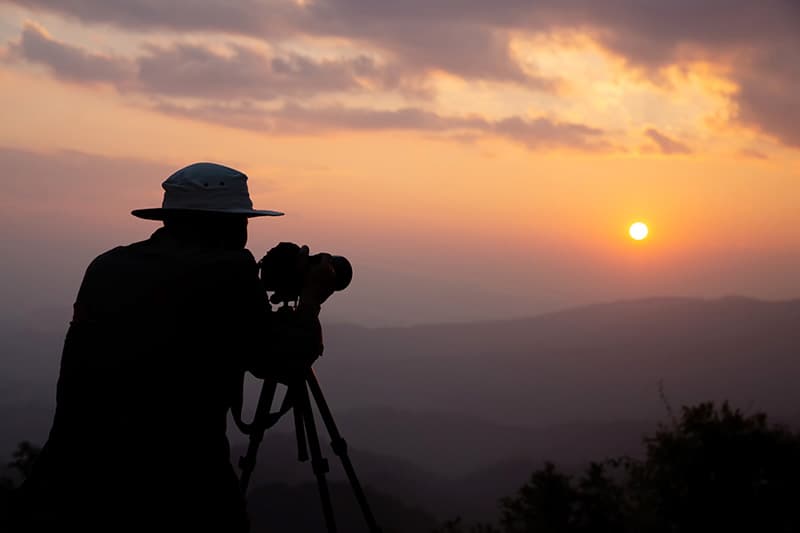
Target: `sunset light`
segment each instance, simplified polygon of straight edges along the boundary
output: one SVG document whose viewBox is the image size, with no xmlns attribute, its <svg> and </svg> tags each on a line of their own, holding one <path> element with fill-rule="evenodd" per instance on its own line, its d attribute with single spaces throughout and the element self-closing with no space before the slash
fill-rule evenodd
<svg viewBox="0 0 800 533">
<path fill-rule="evenodd" d="M 629 231 L 631 238 L 637 241 L 644 240 L 648 236 L 649 230 L 646 224 L 640 222 L 636 222 L 630 226 Z"/>
<path fill-rule="evenodd" d="M 271 531 L 512 532 L 552 522 L 587 531 L 799 531 L 800 458 L 800 230 L 800 0 L 538 0 L 448 1 L 358 0 L 0 0 L 0 245 L 0 466 L 0 522 L 33 531 L 107 529 L 107 525 L 252 533 Z M 354 457 L 333 420 L 340 417 Z"/>
<path fill-rule="evenodd" d="M 7 302 L 24 301 L 31 309 L 71 300 L 86 258 L 122 242 L 137 242 L 156 228 L 129 216 L 133 209 L 161 204 L 161 182 L 174 171 L 199 160 L 224 164 L 246 172 L 254 205 L 287 213 L 279 219 L 255 220 L 248 226 L 248 247 L 257 258 L 278 241 L 289 240 L 359 258 L 353 292 L 326 308 L 339 321 L 383 325 L 521 316 L 602 300 L 664 292 L 712 297 L 746 287 L 754 298 L 800 293 L 797 193 L 800 180 L 800 121 L 794 105 L 799 88 L 793 60 L 800 38 L 790 8 L 744 2 L 746 13 L 723 10 L 736 24 L 690 2 L 673 13 L 666 3 L 579 2 L 581 9 L 557 1 L 444 4 L 419 11 L 412 2 L 352 3 L 329 0 L 224 1 L 159 3 L 55 2 L 0 2 L 1 158 L 7 170 L 0 204 L 15 258 L 0 267 Z M 621 248 L 639 243 L 652 245 L 639 259 L 659 258 L 635 284 L 619 265 Z M 61 278 L 38 272 L 39 258 L 57 248 L 65 251 Z M 741 20 L 762 21 L 763 36 L 736 30 Z M 592 276 L 564 265 L 592 265 Z M 690 29 L 681 24 L 680 9 L 694 21 Z M 721 273 L 708 284 L 706 270 Z M 447 287 L 447 296 L 428 298 Z M 659 221 L 651 235 L 646 223 Z"/>
</svg>

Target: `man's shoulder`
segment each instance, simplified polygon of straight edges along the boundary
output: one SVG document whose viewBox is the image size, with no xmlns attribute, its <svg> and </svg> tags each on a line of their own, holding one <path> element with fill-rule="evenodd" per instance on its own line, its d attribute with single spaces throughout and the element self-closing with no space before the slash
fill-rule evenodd
<svg viewBox="0 0 800 533">
<path fill-rule="evenodd" d="M 120 245 L 107 250 L 96 256 L 89 264 L 89 269 L 95 269 L 127 260 L 131 257 L 141 253 L 143 246 L 149 241 L 145 240 L 125 245 Z"/>
<path fill-rule="evenodd" d="M 217 265 L 222 267 L 243 268 L 253 269 L 257 267 L 257 263 L 251 251 L 245 248 L 241 249 L 233 249 L 176 247 L 160 242 L 155 237 L 125 245 L 116 246 L 100 254 L 90 263 L 90 267 L 100 268 L 113 265 L 142 261 L 173 261 L 199 265 Z"/>
</svg>

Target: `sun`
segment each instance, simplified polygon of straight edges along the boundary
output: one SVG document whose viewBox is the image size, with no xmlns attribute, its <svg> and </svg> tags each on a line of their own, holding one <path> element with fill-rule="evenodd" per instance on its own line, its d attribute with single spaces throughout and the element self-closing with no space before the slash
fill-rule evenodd
<svg viewBox="0 0 800 533">
<path fill-rule="evenodd" d="M 631 238 L 637 241 L 643 240 L 648 236 L 649 230 L 646 224 L 640 222 L 636 222 L 630 226 L 629 230 L 629 234 Z"/>
</svg>

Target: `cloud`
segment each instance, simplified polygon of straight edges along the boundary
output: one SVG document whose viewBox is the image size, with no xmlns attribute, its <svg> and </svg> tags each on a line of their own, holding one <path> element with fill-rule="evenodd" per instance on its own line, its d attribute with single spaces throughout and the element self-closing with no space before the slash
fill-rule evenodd
<svg viewBox="0 0 800 533">
<path fill-rule="evenodd" d="M 604 132 L 599 129 L 576 123 L 558 123 L 542 117 L 534 119 L 524 119 L 520 117 L 509 117 L 493 123 L 491 130 L 498 135 L 520 142 L 529 148 L 534 149 L 545 147 L 567 146 L 587 150 L 603 150 L 611 147 L 603 138 Z"/>
<path fill-rule="evenodd" d="M 349 24 L 342 28 L 328 25 L 319 25 L 320 34 L 357 40 L 376 48 L 396 60 L 405 70 L 422 72 L 441 70 L 466 79 L 504 82 L 522 85 L 530 89 L 554 92 L 558 86 L 557 78 L 527 72 L 512 54 L 510 44 L 511 32 L 500 28 L 493 28 L 484 24 L 470 24 L 460 23 L 456 20 L 437 20 L 411 19 L 413 20 L 378 23 L 374 20 L 364 20 L 359 23 Z"/>
<path fill-rule="evenodd" d="M 645 133 L 657 146 L 661 153 L 668 154 L 688 154 L 692 152 L 688 146 L 684 144 L 669 138 L 653 128 L 651 128 L 645 131 Z"/>
<path fill-rule="evenodd" d="M 515 116 L 497 120 L 490 120 L 477 115 L 449 116 L 418 108 L 403 108 L 391 110 L 380 110 L 339 106 L 311 107 L 289 104 L 271 110 L 248 102 L 232 105 L 208 104 L 189 106 L 160 101 L 155 108 L 167 114 L 234 127 L 281 134 L 317 134 L 334 131 L 414 131 L 451 136 L 491 136 L 503 138 L 522 144 L 532 150 L 562 148 L 586 151 L 601 151 L 611 149 L 603 130 L 581 124 L 556 121 L 545 117 L 527 118 Z"/>
<path fill-rule="evenodd" d="M 515 82 L 537 89 L 555 91 L 558 85 L 555 80 L 528 72 L 513 58 L 510 48 L 510 35 L 507 30 L 475 19 L 468 4 L 450 6 L 449 14 L 420 2 L 401 2 L 395 7 L 389 2 L 314 1 L 304 5 L 288 0 L 218 0 L 158 2 L 147 0 L 133 0 L 129 2 L 107 2 L 103 0 L 5 0 L 27 7 L 57 13 L 86 22 L 111 24 L 139 31 L 171 30 L 179 32 L 190 31 L 218 32 L 250 36 L 270 42 L 277 42 L 291 36 L 333 37 L 354 40 L 390 57 L 404 71 L 413 76 L 423 75 L 431 70 L 442 70 L 466 78 Z"/>
<path fill-rule="evenodd" d="M 133 91 L 147 96 L 155 102 L 154 109 L 169 114 L 240 128 L 270 132 L 310 134 L 340 130 L 407 130 L 464 135 L 497 136 L 521 143 L 531 149 L 562 147 L 585 150 L 600 150 L 609 148 L 602 130 L 579 124 L 562 122 L 542 117 L 531 119 L 516 116 L 492 121 L 479 116 L 446 116 L 415 107 L 387 110 L 337 106 L 307 107 L 285 102 L 294 98 L 323 93 L 358 91 L 377 84 L 392 88 L 399 78 L 365 55 L 337 60 L 319 60 L 296 54 L 270 56 L 260 51 L 237 45 L 229 45 L 225 51 L 197 44 L 181 43 L 165 46 L 147 45 L 142 56 L 134 58 L 102 56 L 54 39 L 38 26 L 26 25 L 18 42 L 10 44 L 17 58 L 44 65 L 61 78 L 77 82 L 107 82 L 122 91 Z M 185 98 L 200 99 L 202 103 L 190 106 L 178 101 Z M 284 104 L 266 109 L 263 104 L 273 100 Z"/>
<path fill-rule="evenodd" d="M 755 149 L 749 148 L 741 148 L 738 153 L 743 156 L 748 158 L 764 160 L 768 159 L 767 155 Z"/>
<path fill-rule="evenodd" d="M 364 54 L 336 59 L 317 59 L 295 53 L 270 55 L 262 51 L 230 43 L 225 50 L 194 43 L 176 43 L 169 46 L 145 45 L 143 54 L 133 58 L 97 54 L 85 49 L 54 39 L 40 26 L 27 22 L 18 41 L 8 44 L 12 58 L 46 66 L 57 78 L 78 83 L 106 82 L 123 91 L 133 91 L 163 96 L 227 99 L 231 98 L 268 100 L 284 97 L 309 96 L 322 93 L 339 93 L 380 89 L 395 90 L 416 97 L 430 97 L 423 82 L 405 77 L 396 68 L 379 64 L 375 59 Z"/>
<path fill-rule="evenodd" d="M 31 23 L 25 23 L 19 42 L 9 44 L 9 52 L 12 58 L 26 60 L 30 62 L 46 65 L 56 78 L 73 82 L 85 83 L 106 82 L 121 86 L 129 82 L 134 74 L 134 64 L 123 58 L 93 53 L 81 48 L 62 43 L 51 38 L 43 28 Z"/>
<path fill-rule="evenodd" d="M 371 58 L 365 55 L 335 60 L 318 60 L 298 54 L 271 57 L 259 51 L 235 45 L 230 46 L 230 54 L 224 54 L 201 45 L 187 44 L 177 44 L 170 47 L 148 47 L 147 54 L 137 60 L 139 68 L 139 81 L 144 91 L 164 95 L 216 98 L 243 98 L 267 100 L 287 96 L 307 96 L 320 93 L 359 91 L 374 85 L 394 87 L 394 80 Z"/>
<path fill-rule="evenodd" d="M 516 83 L 543 90 L 554 90 L 557 74 L 525 72 L 509 51 L 510 38 L 516 33 L 545 33 L 563 30 L 579 30 L 590 34 L 607 49 L 625 58 L 631 65 L 651 73 L 666 65 L 699 59 L 729 66 L 731 79 L 740 87 L 734 98 L 740 112 L 738 120 L 791 146 L 800 146 L 800 112 L 794 102 L 800 90 L 796 57 L 800 44 L 800 3 L 796 0 L 639 0 L 538 0 L 534 2 L 523 0 L 446 0 L 435 2 L 427 0 L 382 1 L 364 0 L 316 0 L 304 5 L 287 0 L 194 0 L 108 2 L 104 0 L 12 0 L 17 4 L 54 12 L 88 22 L 113 24 L 137 30 L 209 31 L 242 34 L 273 42 L 296 36 L 347 38 L 390 57 L 405 72 L 421 73 L 437 68 L 466 78 Z"/>
<path fill-rule="evenodd" d="M 163 2 L 156 0 L 132 0 L 124 2 L 110 2 L 103 0 L 7 0 L 5 2 L 36 10 L 52 12 L 85 22 L 111 24 L 120 27 L 141 31 L 164 30 L 191 31 L 208 31 L 271 36 L 281 35 L 281 27 L 286 27 L 289 18 L 296 18 L 298 11 L 297 5 L 290 1 L 276 0 L 177 0 L 171 2 Z"/>
<path fill-rule="evenodd" d="M 759 52 L 753 61 L 736 66 L 736 74 L 739 86 L 736 98 L 739 111 L 739 119 L 746 124 L 778 139 L 787 145 L 800 148 L 800 94 L 800 62 L 797 57 L 800 50 L 800 41 L 794 49 L 788 45 L 782 48 Z M 800 20 L 798 20 L 798 33 L 800 33 Z"/>
<path fill-rule="evenodd" d="M 242 34 L 272 40 L 294 35 L 338 36 L 366 41 L 395 51 L 398 55 L 444 67 L 450 63 L 496 76 L 514 77 L 523 75 L 508 57 L 508 31 L 546 32 L 561 28 L 594 30 L 594 35 L 608 46 L 634 61 L 642 63 L 666 63 L 685 44 L 720 47 L 769 43 L 775 36 L 796 34 L 800 7 L 795 0 L 705 0 L 638 1 L 624 0 L 540 0 L 533 2 L 522 0 L 467 0 L 380 2 L 369 0 L 315 0 L 306 4 L 285 0 L 176 0 L 168 3 L 149 0 L 131 0 L 127 2 L 108 2 L 103 0 L 6 0 L 24 6 L 55 12 L 89 22 L 113 24 L 137 30 L 215 31 Z"/>
</svg>

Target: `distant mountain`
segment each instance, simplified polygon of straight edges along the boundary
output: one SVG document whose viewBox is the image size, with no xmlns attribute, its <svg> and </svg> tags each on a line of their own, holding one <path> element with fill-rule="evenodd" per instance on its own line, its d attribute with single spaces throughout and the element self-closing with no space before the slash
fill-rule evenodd
<svg viewBox="0 0 800 533">
<path fill-rule="evenodd" d="M 775 419 L 797 421 L 800 392 L 795 382 L 800 372 L 800 301 L 767 302 L 738 298 L 714 300 L 652 299 L 595 305 L 527 319 L 378 329 L 339 325 L 325 327 L 326 354 L 315 366 L 340 430 L 351 445 L 351 454 L 363 483 L 393 502 L 389 507 L 418 514 L 420 522 L 462 514 L 473 519 L 492 515 L 495 498 L 511 493 L 546 459 L 568 467 L 594 459 L 640 452 L 640 436 L 653 430 L 656 421 L 666 419 L 670 409 L 705 400 L 727 400 L 749 411 L 765 410 Z M 65 325 L 0 321 L 0 457 L 9 455 L 19 440 L 44 441 L 51 420 L 56 378 Z M 291 423 L 283 423 L 266 437 L 253 489 L 275 483 L 288 485 L 298 498 L 314 493 L 310 466 L 296 461 Z M 341 483 L 345 479 L 323 433 L 326 454 L 332 465 L 331 479 Z M 263 488 L 266 501 L 275 497 L 274 488 Z"/>
<path fill-rule="evenodd" d="M 392 328 L 325 326 L 326 353 L 315 366 L 324 391 L 337 419 L 352 410 L 350 418 L 339 420 L 345 435 L 375 451 L 403 457 L 442 473 L 465 472 L 504 458 L 523 443 L 543 441 L 520 432 L 520 428 L 546 427 L 552 439 L 554 425 L 664 419 L 667 409 L 659 392 L 659 382 L 672 408 L 706 399 L 729 400 L 746 409 L 764 409 L 777 418 L 795 418 L 800 399 L 795 376 L 800 375 L 800 301 L 768 302 L 739 298 L 712 300 L 663 298 L 594 305 L 528 319 Z M 39 316 L 37 323 L 0 322 L 0 414 L 4 431 L 0 431 L 0 445 L 7 449 L 22 438 L 36 439 L 45 435 L 50 416 L 65 324 L 48 324 L 51 313 Z M 591 438 L 575 438 L 575 447 L 606 438 L 599 434 Z M 559 443 L 554 451 L 566 449 Z"/>
<path fill-rule="evenodd" d="M 499 462 L 520 458 L 538 462 L 553 460 L 563 464 L 580 464 L 599 455 L 639 454 L 641 450 L 641 436 L 655 429 L 657 423 L 643 421 L 579 423 L 565 424 L 536 428 L 506 425 L 456 413 L 409 411 L 377 407 L 344 411 L 336 417 L 340 430 L 347 440 L 360 448 L 401 458 L 443 476 L 460 478 L 470 473 L 483 470 Z"/>
<path fill-rule="evenodd" d="M 341 426 L 362 427 L 360 431 L 346 432 L 351 458 L 361 483 L 410 507 L 425 510 L 442 521 L 459 515 L 479 521 L 494 516 L 498 499 L 513 492 L 527 480 L 531 472 L 548 460 L 555 461 L 564 468 L 577 470 L 591 460 L 640 453 L 642 435 L 655 429 L 655 424 L 638 424 L 632 423 L 568 425 L 546 429 L 506 428 L 495 433 L 496 425 L 456 417 L 450 422 L 445 414 L 387 412 L 382 409 L 343 414 Z M 294 487 L 314 481 L 310 463 L 296 461 L 296 442 L 293 434 L 288 433 L 291 423 L 267 433 L 261 447 L 251 486 L 279 483 Z M 328 478 L 334 482 L 346 482 L 346 477 L 339 460 L 332 452 L 326 436 L 321 438 L 324 455 L 332 468 Z M 472 460 L 461 464 L 458 470 L 452 464 L 447 475 L 437 474 L 449 454 L 470 455 Z M 245 449 L 244 443 L 235 445 L 232 454 L 234 465 Z M 444 424 L 438 431 L 432 427 L 437 420 Z"/>
<path fill-rule="evenodd" d="M 14 450 L 18 442 L 25 439 L 41 443 L 46 438 L 54 407 L 60 350 L 65 331 L 59 331 L 51 324 L 24 323 L 17 321 L 0 320 L 0 457 L 4 458 Z"/>
<path fill-rule="evenodd" d="M 315 366 L 330 403 L 336 407 L 383 406 L 412 411 L 441 411 L 459 413 L 506 425 L 534 427 L 581 421 L 642 420 L 662 419 L 667 409 L 659 391 L 659 383 L 673 408 L 703 400 L 729 400 L 747 409 L 762 409 L 779 416 L 795 414 L 800 398 L 795 376 L 800 375 L 800 301 L 767 302 L 740 298 L 709 300 L 663 298 L 594 305 L 528 319 L 379 329 L 339 326 L 326 328 L 326 354 Z"/>
<path fill-rule="evenodd" d="M 446 494 L 450 490 L 452 481 L 422 468 L 408 461 L 382 453 L 366 451 L 354 441 L 350 441 L 348 453 L 362 485 L 393 496 L 406 504 L 427 509 L 432 507 L 432 502 L 440 503 L 447 498 Z M 281 483 L 296 486 L 315 482 L 310 461 L 302 462 L 297 460 L 296 440 L 293 434 L 271 431 L 266 434 L 259 451 L 258 460 L 250 485 L 254 489 L 262 484 Z M 347 478 L 338 457 L 333 454 L 329 445 L 329 439 L 321 437 L 322 451 L 330 466 L 328 477 L 331 481 L 346 482 Z M 232 463 L 237 465 L 246 448 L 243 442 L 232 446 Z"/>
</svg>

